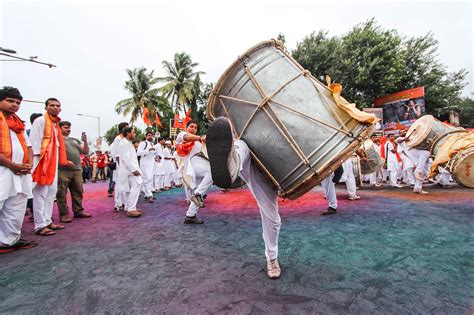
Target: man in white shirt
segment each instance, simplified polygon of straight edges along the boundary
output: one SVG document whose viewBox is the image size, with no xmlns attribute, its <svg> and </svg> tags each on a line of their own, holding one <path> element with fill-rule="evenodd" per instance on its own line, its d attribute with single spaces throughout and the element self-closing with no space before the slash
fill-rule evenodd
<svg viewBox="0 0 474 315">
<path fill-rule="evenodd" d="M 34 156 L 33 175 L 32 174 L 34 184 L 33 189 L 33 206 L 34 210 L 35 234 L 42 236 L 46 236 L 55 235 L 54 230 L 59 230 L 64 229 L 64 226 L 52 223 L 52 217 L 54 201 L 56 197 L 58 177 L 58 165 L 74 167 L 74 163 L 67 160 L 66 150 L 62 134 L 59 129 L 58 124 L 60 120 L 58 116 L 61 111 L 61 103 L 55 98 L 48 98 L 45 103 L 46 113 L 34 121 L 30 133 L 30 139 L 32 146 Z"/>
<path fill-rule="evenodd" d="M 20 108 L 22 97 L 18 89 L 10 87 L 4 87 L 0 92 L 0 179 L 1 183 L 0 198 L 0 253 L 5 253 L 20 249 L 25 249 L 34 247 L 39 244 L 35 241 L 28 241 L 20 239 L 22 225 L 25 214 L 27 199 L 32 197 L 32 186 L 31 169 L 33 153 L 25 131 L 24 125 L 20 118 L 15 114 Z"/>
<path fill-rule="evenodd" d="M 165 138 L 159 136 L 158 141 L 158 142 L 155 147 L 156 151 L 155 160 L 154 181 L 154 187 L 156 192 L 161 192 L 159 191 L 164 190 L 164 182 L 165 172 L 163 160 L 163 146 L 165 142 Z"/>
<path fill-rule="evenodd" d="M 153 190 L 153 181 L 155 174 L 155 161 L 156 151 L 155 146 L 152 141 L 153 141 L 153 132 L 147 132 L 144 141 L 140 142 L 137 150 L 137 154 L 140 158 L 140 168 L 142 176 L 143 182 L 143 188 L 146 201 L 150 203 L 154 203 Z"/>
<path fill-rule="evenodd" d="M 205 142 L 206 137 L 196 135 L 198 126 L 196 122 L 191 120 L 187 122 L 186 131 L 180 132 L 177 137 L 176 142 L 178 153 L 182 158 L 185 175 L 190 178 L 190 187 L 193 191 L 193 195 L 191 197 L 191 202 L 187 211 L 184 222 L 186 224 L 200 224 L 204 223 L 202 220 L 197 218 L 198 209 L 205 207 L 203 197 L 212 184 L 212 179 L 209 161 L 201 155 L 202 147 L 201 142 Z"/>
<path fill-rule="evenodd" d="M 415 163 L 414 165 L 414 159 L 405 143 L 406 130 L 400 130 L 400 136 L 395 140 L 398 144 L 397 150 L 402 160 L 403 175 L 402 176 L 404 183 L 408 184 L 413 187 L 415 183 L 414 172 Z"/>
<path fill-rule="evenodd" d="M 116 212 L 120 211 L 124 211 L 124 200 L 123 202 L 124 197 L 122 193 L 118 193 L 115 187 L 117 183 L 118 169 L 120 162 L 118 156 L 118 146 L 120 142 L 123 138 L 122 132 L 125 127 L 129 127 L 127 122 L 121 122 L 118 126 L 119 134 L 115 138 L 113 142 L 110 147 L 111 156 L 114 161 L 115 165 L 115 169 L 111 177 L 111 181 L 113 181 L 109 184 L 109 188 L 108 192 L 110 197 L 115 190 L 114 199 L 114 211 Z M 123 190 L 118 189 L 123 192 Z"/>
<path fill-rule="evenodd" d="M 392 135 L 389 135 L 388 140 L 385 144 L 386 160 L 387 158 L 386 164 L 387 162 L 387 170 L 389 173 L 390 186 L 392 187 L 401 188 L 402 186 L 397 183 L 397 173 L 400 167 L 399 164 L 397 157 L 397 143 L 395 142 L 395 138 L 394 134 L 390 134 Z"/>
<path fill-rule="evenodd" d="M 136 218 L 141 216 L 142 212 L 136 208 L 140 192 L 141 185 L 143 182 L 141 177 L 140 168 L 135 148 L 132 143 L 132 141 L 135 137 L 135 132 L 133 127 L 125 127 L 122 132 L 124 138 L 119 142 L 117 151 L 119 159 L 119 163 L 117 181 L 117 193 L 122 193 L 125 197 L 125 210 L 128 217 Z"/>
</svg>

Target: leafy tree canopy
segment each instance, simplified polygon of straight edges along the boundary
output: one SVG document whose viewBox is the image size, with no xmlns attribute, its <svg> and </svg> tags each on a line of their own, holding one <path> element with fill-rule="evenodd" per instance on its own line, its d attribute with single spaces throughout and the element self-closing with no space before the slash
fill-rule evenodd
<svg viewBox="0 0 474 315">
<path fill-rule="evenodd" d="M 386 30 L 377 25 L 376 20 L 372 19 L 356 26 L 345 35 L 330 37 L 326 31 L 313 32 L 302 40 L 292 53 L 293 57 L 305 68 L 309 70 L 317 78 L 323 80 L 326 75 L 330 75 L 333 81 L 341 83 L 344 87 L 343 94 L 349 101 L 354 102 L 361 108 L 371 107 L 375 98 L 400 91 L 421 86 L 425 86 L 425 98 L 427 112 L 434 113 L 440 108 L 460 102 L 460 97 L 467 71 L 463 69 L 453 73 L 447 72 L 446 67 L 437 60 L 438 43 L 431 32 L 424 36 L 410 38 L 400 35 L 396 30 Z"/>
</svg>

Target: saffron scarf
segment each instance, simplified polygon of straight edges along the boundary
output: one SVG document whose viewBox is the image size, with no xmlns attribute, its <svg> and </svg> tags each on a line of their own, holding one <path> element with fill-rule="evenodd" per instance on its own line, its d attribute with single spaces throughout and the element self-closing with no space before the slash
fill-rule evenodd
<svg viewBox="0 0 474 315">
<path fill-rule="evenodd" d="M 32 175 L 33 181 L 41 185 L 51 185 L 54 181 L 57 170 L 56 160 L 58 151 L 57 149 L 59 144 L 59 164 L 66 166 L 68 161 L 67 160 L 66 150 L 62 133 L 58 125 L 60 118 L 51 116 L 47 113 L 45 113 L 45 125 L 44 134 L 41 146 L 40 156 L 40 160 Z M 55 137 L 54 128 L 57 128 L 58 132 L 57 138 Z"/>
<path fill-rule="evenodd" d="M 183 157 L 187 156 L 191 152 L 193 148 L 195 143 L 194 141 L 189 141 L 191 142 L 185 142 L 181 144 L 176 144 L 176 150 L 177 154 L 181 157 Z"/>
<path fill-rule="evenodd" d="M 29 162 L 28 155 L 28 150 L 25 138 L 24 137 L 24 132 L 25 128 L 24 124 L 19 117 L 15 113 L 8 117 L 5 117 L 2 111 L 0 111 L 0 153 L 6 157 L 11 161 L 12 159 L 12 145 L 10 135 L 10 129 L 16 133 L 22 147 L 24 153 L 23 158 L 23 164 L 27 164 Z"/>
</svg>

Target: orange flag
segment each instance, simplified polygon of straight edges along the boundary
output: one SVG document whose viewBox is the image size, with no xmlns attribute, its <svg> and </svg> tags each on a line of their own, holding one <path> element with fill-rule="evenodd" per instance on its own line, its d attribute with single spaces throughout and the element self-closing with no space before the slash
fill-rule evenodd
<svg viewBox="0 0 474 315">
<path fill-rule="evenodd" d="M 160 118 L 158 114 L 158 111 L 155 115 L 155 123 L 156 127 L 159 127 L 163 129 L 163 128 Z"/>
<path fill-rule="evenodd" d="M 146 125 L 151 126 L 152 124 L 149 118 L 149 111 L 147 107 L 144 107 L 143 112 L 143 120 Z"/>
</svg>

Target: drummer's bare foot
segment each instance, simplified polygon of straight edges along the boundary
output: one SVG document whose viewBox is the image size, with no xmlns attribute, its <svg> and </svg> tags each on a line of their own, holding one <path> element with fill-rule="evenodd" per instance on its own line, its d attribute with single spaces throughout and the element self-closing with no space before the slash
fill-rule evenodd
<svg viewBox="0 0 474 315">
<path fill-rule="evenodd" d="M 240 166 L 240 162 L 238 154 L 234 151 L 232 131 L 230 121 L 224 117 L 218 117 L 210 125 L 206 135 L 206 141 L 213 182 L 216 185 L 221 188 L 227 188 L 231 187 L 232 183 L 237 179 Z"/>
</svg>

